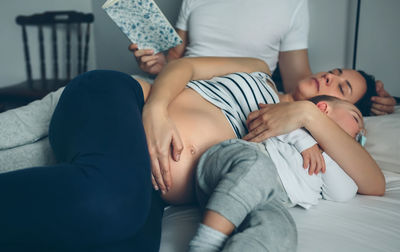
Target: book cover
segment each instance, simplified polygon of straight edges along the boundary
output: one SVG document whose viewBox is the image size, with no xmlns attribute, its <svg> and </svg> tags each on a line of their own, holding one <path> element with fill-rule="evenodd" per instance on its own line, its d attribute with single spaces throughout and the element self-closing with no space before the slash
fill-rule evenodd
<svg viewBox="0 0 400 252">
<path fill-rule="evenodd" d="M 155 53 L 167 50 L 182 43 L 181 39 L 167 19 L 153 0 L 107 0 L 102 7 L 105 11 L 121 30 L 132 42 L 137 44 L 139 49 L 153 49 Z"/>
</svg>

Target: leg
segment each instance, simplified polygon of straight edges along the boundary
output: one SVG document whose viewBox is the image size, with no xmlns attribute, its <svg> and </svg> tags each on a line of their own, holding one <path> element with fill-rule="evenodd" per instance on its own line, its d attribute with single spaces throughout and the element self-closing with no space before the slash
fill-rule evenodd
<svg viewBox="0 0 400 252">
<path fill-rule="evenodd" d="M 292 217 L 286 208 L 282 204 L 280 201 L 276 199 L 268 203 L 258 207 L 250 213 L 239 227 L 238 232 L 228 239 L 222 251 L 236 252 L 249 251 L 255 252 L 274 251 L 296 251 L 297 245 L 297 231 L 295 223 Z"/>
<path fill-rule="evenodd" d="M 37 246 L 44 248 L 83 248 L 111 244 L 129 239 L 135 236 L 145 222 L 150 206 L 151 183 L 150 178 L 150 165 L 144 131 L 141 122 L 141 109 L 143 105 L 143 97 L 138 83 L 128 75 L 111 71 L 92 71 L 77 77 L 68 84 L 54 112 L 49 131 L 50 142 L 60 165 L 21 170 L 0 175 L 0 197 L 3 203 L 0 209 L 0 244 L 6 248 L 17 247 L 25 245 L 31 248 Z"/>
<path fill-rule="evenodd" d="M 206 211 L 203 222 L 206 225 L 229 236 L 233 230 L 241 224 L 248 214 L 262 204 L 267 203 L 284 196 L 274 164 L 266 152 L 260 150 L 258 145 L 238 140 L 229 140 L 213 147 L 206 152 L 201 158 L 198 165 L 196 176 L 197 188 L 196 192 L 201 205 L 206 207 Z M 210 241 L 214 240 L 212 237 L 205 238 L 207 227 L 200 225 L 198 232 L 191 244 L 192 251 L 201 251 L 205 249 L 203 245 Z M 215 240 L 222 241 L 223 238 L 221 234 L 208 230 L 208 233 L 214 233 Z M 216 242 L 208 249 L 211 251 L 219 246 Z"/>
<path fill-rule="evenodd" d="M 256 144 L 246 142 L 242 140 L 235 139 L 226 141 L 211 148 L 202 156 L 199 162 L 196 173 L 196 193 L 201 205 L 207 209 L 221 214 L 236 226 L 240 225 L 249 212 L 259 205 L 275 198 L 276 196 L 283 197 L 283 192 L 276 169 L 272 161 L 266 152 L 262 152 Z"/>
</svg>

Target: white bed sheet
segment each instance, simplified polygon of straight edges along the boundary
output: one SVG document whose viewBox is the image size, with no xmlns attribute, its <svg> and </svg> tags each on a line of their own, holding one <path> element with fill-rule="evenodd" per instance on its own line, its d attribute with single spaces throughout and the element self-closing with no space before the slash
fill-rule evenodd
<svg viewBox="0 0 400 252">
<path fill-rule="evenodd" d="M 355 252 L 359 251 L 368 252 L 382 251 L 387 252 L 400 252 L 400 174 L 384 171 L 387 184 L 385 196 L 380 197 L 357 195 L 352 201 L 341 203 L 322 200 L 318 205 L 308 210 L 296 207 L 290 210 L 296 222 L 298 230 L 298 252 L 311 252 L 315 251 L 334 252 Z M 168 207 L 164 213 L 161 247 L 160 252 L 186 252 L 188 244 L 195 232 L 200 218 L 200 212 L 196 207 L 188 206 Z"/>
</svg>

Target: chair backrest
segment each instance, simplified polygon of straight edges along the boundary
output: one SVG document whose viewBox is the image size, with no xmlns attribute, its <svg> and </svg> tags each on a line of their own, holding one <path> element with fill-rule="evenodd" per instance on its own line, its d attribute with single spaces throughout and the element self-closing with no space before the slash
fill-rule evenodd
<svg viewBox="0 0 400 252">
<path fill-rule="evenodd" d="M 24 51 L 26 66 L 27 79 L 29 83 L 33 83 L 31 62 L 27 31 L 27 26 L 37 26 L 38 28 L 39 51 L 40 65 L 40 76 L 43 86 L 46 87 L 46 66 L 45 47 L 43 29 L 46 26 L 51 28 L 52 60 L 51 64 L 52 68 L 54 81 L 59 81 L 59 68 L 58 43 L 57 28 L 61 26 L 66 26 L 66 52 L 66 78 L 67 80 L 71 79 L 71 30 L 76 27 L 77 35 L 77 74 L 87 71 L 88 54 L 89 50 L 90 29 L 90 25 L 94 20 L 93 14 L 89 13 L 87 14 L 74 11 L 52 11 L 39 14 L 35 14 L 28 16 L 16 16 L 16 23 L 22 27 L 22 32 Z M 82 25 L 86 24 L 84 43 L 82 43 Z"/>
</svg>

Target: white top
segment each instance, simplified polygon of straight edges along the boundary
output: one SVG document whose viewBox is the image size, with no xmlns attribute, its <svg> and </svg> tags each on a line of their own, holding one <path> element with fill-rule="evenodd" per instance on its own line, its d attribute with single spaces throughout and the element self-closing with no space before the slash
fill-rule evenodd
<svg viewBox="0 0 400 252">
<path fill-rule="evenodd" d="M 304 129 L 299 129 L 287 134 L 270 138 L 266 140 L 262 144 L 268 152 L 277 169 L 279 176 L 291 202 L 294 205 L 299 205 L 307 209 L 316 204 L 321 197 L 328 200 L 337 201 L 346 201 L 352 198 L 356 195 L 358 188 L 356 184 L 340 167 L 340 166 L 325 153 L 323 155 L 326 166 L 326 172 L 312 175 L 308 175 L 308 169 L 303 169 L 303 160 L 301 152 L 317 143 Z"/>
<path fill-rule="evenodd" d="M 278 55 L 280 51 L 298 50 L 307 48 L 308 40 L 309 22 L 308 5 L 307 0 L 228 0 L 183 0 L 181 10 L 175 27 L 181 30 L 188 31 L 189 44 L 186 49 L 185 56 L 191 57 L 198 56 L 224 56 L 253 57 L 263 59 L 269 66 L 272 72 L 275 70 L 278 59 Z"/>
</svg>

